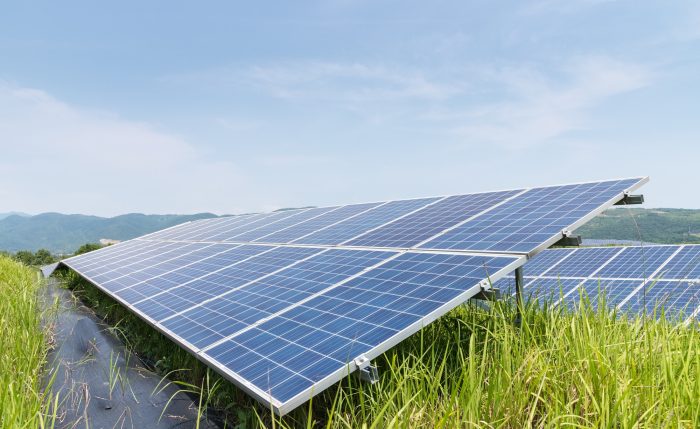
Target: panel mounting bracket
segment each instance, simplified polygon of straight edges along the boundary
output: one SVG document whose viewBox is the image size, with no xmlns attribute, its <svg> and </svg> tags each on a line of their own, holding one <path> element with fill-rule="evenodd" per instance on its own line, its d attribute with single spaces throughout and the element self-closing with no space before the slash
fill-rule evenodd
<svg viewBox="0 0 700 429">
<path fill-rule="evenodd" d="M 373 365 L 370 361 L 366 356 L 362 355 L 354 360 L 355 365 L 358 367 L 358 375 L 360 380 L 374 384 L 379 381 L 378 369 L 376 365 Z"/>
<path fill-rule="evenodd" d="M 572 247 L 576 247 L 581 246 L 582 240 L 580 235 L 573 235 L 572 231 L 566 230 L 562 230 L 562 234 L 563 236 L 560 240 L 553 244 L 553 246 Z"/>
<path fill-rule="evenodd" d="M 493 287 L 489 281 L 482 281 L 480 284 L 481 290 L 477 294 L 472 297 L 472 299 L 488 301 L 495 301 L 501 299 L 501 294 L 499 289 Z"/>
<path fill-rule="evenodd" d="M 629 193 L 630 192 L 625 192 L 623 198 L 619 201 L 614 204 L 615 205 L 634 205 L 643 204 L 644 202 L 644 195 L 642 194 L 638 194 L 634 195 Z"/>
</svg>

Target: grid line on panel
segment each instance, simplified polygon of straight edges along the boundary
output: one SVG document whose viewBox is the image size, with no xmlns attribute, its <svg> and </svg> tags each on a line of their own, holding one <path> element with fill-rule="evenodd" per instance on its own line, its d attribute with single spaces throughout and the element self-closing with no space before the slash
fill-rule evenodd
<svg viewBox="0 0 700 429">
<path fill-rule="evenodd" d="M 158 284 L 159 291 L 134 302 L 136 306 L 146 301 L 152 301 L 157 298 L 160 300 L 161 296 L 176 289 L 186 287 L 193 283 L 226 270 L 234 268 L 238 264 L 244 263 L 257 256 L 263 255 L 277 249 L 277 247 L 261 245 L 240 245 L 218 257 L 217 260 L 219 267 L 208 271 L 200 270 L 198 266 L 189 266 L 152 280 L 145 283 L 152 283 L 154 280 L 165 281 L 169 275 L 173 277 L 177 280 L 172 282 L 172 287 L 164 287 Z M 202 264 L 209 265 L 209 261 L 202 261 Z M 183 275 L 182 271 L 188 273 Z M 191 278 L 187 279 L 189 273 Z"/>
<path fill-rule="evenodd" d="M 225 274 L 225 270 L 220 271 L 214 275 L 221 279 L 225 279 L 229 284 L 234 280 L 238 281 L 236 286 L 220 294 L 200 302 L 185 310 L 163 319 L 158 323 L 165 322 L 188 311 L 191 311 L 217 299 L 221 299 L 257 280 L 261 280 L 280 271 L 293 266 L 297 264 L 324 252 L 328 251 L 328 249 L 310 248 L 293 248 L 277 247 L 272 250 L 248 259 L 231 267 L 233 271 Z M 245 280 L 247 276 L 254 275 L 261 266 L 267 266 L 278 267 L 275 269 L 265 273 L 260 270 L 261 275 Z M 295 258 L 293 253 L 288 250 L 297 250 L 299 258 Z M 197 281 L 206 281 L 209 276 L 204 276 Z M 270 255 L 276 252 L 280 254 L 272 256 Z M 244 264 L 252 265 L 250 267 L 242 265 Z M 247 269 L 240 269 L 244 267 Z"/>
<path fill-rule="evenodd" d="M 373 229 L 418 210 L 430 203 L 440 200 L 440 198 L 424 198 L 420 199 L 391 201 L 376 207 L 358 215 L 315 232 L 299 238 L 292 241 L 292 243 L 315 245 L 338 245 L 368 231 Z"/>
<path fill-rule="evenodd" d="M 178 317 L 167 322 L 166 326 L 171 329 L 174 324 L 183 337 L 195 346 L 203 349 L 213 342 L 219 340 L 243 329 L 248 329 L 279 312 L 295 305 L 371 266 L 378 264 L 391 256 L 393 252 L 348 250 L 335 250 L 331 249 L 264 277 L 247 283 L 236 290 L 236 294 L 229 294 L 199 307 L 182 313 Z"/>
<path fill-rule="evenodd" d="M 593 278 L 603 269 L 609 264 L 613 262 L 622 252 L 625 248 L 621 248 L 606 261 L 601 264 L 600 267 L 583 280 L 589 280 Z M 573 288 L 566 294 L 553 304 L 553 306 L 557 306 L 566 301 L 573 294 L 580 288 L 583 283 L 580 284 Z"/>
<path fill-rule="evenodd" d="M 328 287 L 316 292 L 309 296 L 279 311 L 277 311 L 267 316 L 256 323 L 231 335 L 202 349 L 207 350 L 214 347 L 226 340 L 241 334 L 248 330 L 252 329 L 274 317 L 280 317 L 285 312 L 291 310 L 332 289 L 350 281 L 354 278 L 359 276 L 392 260 L 400 255 L 400 253 L 382 252 L 386 254 L 386 257 L 378 261 L 373 265 L 365 267 L 361 270 L 346 278 L 328 285 Z"/>
<path fill-rule="evenodd" d="M 103 282 L 103 286 L 117 293 L 125 287 L 133 287 L 145 281 L 155 278 L 198 262 L 229 250 L 233 247 L 238 247 L 239 245 L 210 244 L 196 248 L 188 249 L 184 252 L 168 258 L 164 260 L 155 261 L 139 269 L 124 273 L 121 276 L 113 278 Z M 124 286 L 117 289 L 110 287 L 115 284 Z"/>
<path fill-rule="evenodd" d="M 665 279 L 700 279 L 700 245 L 684 245 L 680 252 L 670 261 L 664 266 L 661 277 Z"/>
<path fill-rule="evenodd" d="M 638 246 L 634 247 L 623 247 L 624 250 L 616 260 L 597 273 L 600 277 L 613 278 L 649 278 L 658 273 L 660 268 L 667 262 L 668 258 L 679 250 L 677 246 Z"/>
<path fill-rule="evenodd" d="M 582 277 L 586 278 L 593 274 L 600 275 L 600 267 L 620 252 L 620 249 L 612 247 L 601 247 L 599 248 L 580 248 L 567 257 L 565 263 L 558 264 L 547 271 L 546 275 L 550 276 L 571 277 Z"/>
<path fill-rule="evenodd" d="M 214 217 L 210 218 L 186 222 L 161 230 L 148 234 L 139 237 L 139 239 L 154 240 L 160 240 L 175 235 L 185 234 L 191 231 L 195 231 L 206 227 L 207 225 L 219 223 L 221 218 Z"/>
<path fill-rule="evenodd" d="M 100 272 L 92 275 L 93 279 L 101 282 L 105 279 L 109 278 L 118 277 L 122 275 L 137 271 L 161 260 L 175 256 L 180 252 L 185 253 L 207 247 L 211 244 L 191 243 L 162 243 L 162 246 L 155 247 L 117 262 L 99 265 Z M 88 272 L 92 272 L 92 269 L 87 269 Z"/>
<path fill-rule="evenodd" d="M 258 213 L 250 215 L 238 222 L 221 222 L 204 229 L 195 232 L 195 233 L 184 236 L 183 239 L 191 241 L 209 240 L 210 241 L 224 241 L 222 240 L 215 240 L 214 237 L 219 237 L 233 231 L 237 231 L 252 225 L 256 225 L 263 224 L 280 215 L 277 213 L 273 212 L 271 213 Z"/>
<path fill-rule="evenodd" d="M 241 232 L 226 239 L 229 241 L 245 241 L 250 242 L 254 241 L 258 238 L 268 235 L 316 218 L 325 214 L 334 212 L 342 207 L 335 206 L 333 207 L 311 208 L 284 219 L 250 230 Z"/>
<path fill-rule="evenodd" d="M 192 243 L 177 243 L 153 242 L 153 243 L 136 249 L 132 252 L 124 253 L 123 254 L 93 262 L 87 265 L 80 265 L 79 260 L 63 261 L 73 268 L 78 268 L 84 273 L 88 274 L 95 280 L 99 281 L 98 276 L 105 276 L 119 269 L 127 268 L 137 263 L 143 263 L 159 255 L 167 254 L 177 249 L 187 248 Z M 198 244 L 195 246 L 202 246 L 202 244 Z"/>
<path fill-rule="evenodd" d="M 673 281 L 658 280 L 651 283 L 643 287 L 645 293 L 638 292 L 624 303 L 619 306 L 621 310 L 629 311 L 647 315 L 653 314 L 657 311 L 663 309 L 667 316 L 676 317 L 683 315 L 685 319 L 696 312 L 700 305 L 700 283 L 685 280 Z"/>
<path fill-rule="evenodd" d="M 222 228 L 220 231 L 204 234 L 194 238 L 198 240 L 215 241 L 225 241 L 229 238 L 244 232 L 251 231 L 275 223 L 304 212 L 309 209 L 296 209 L 298 210 L 281 211 L 263 214 L 261 214 L 252 221 L 226 228 Z"/>
<path fill-rule="evenodd" d="M 467 220 L 524 191 L 524 190 L 506 191 L 450 196 L 427 206 L 415 212 L 355 238 L 343 244 L 353 246 L 390 247 L 401 248 L 409 248 L 419 244 L 433 237 L 454 226 Z"/>
<path fill-rule="evenodd" d="M 562 231 L 603 210 L 625 191 L 641 184 L 644 179 L 633 179 L 528 189 L 525 193 L 486 213 L 477 217 L 426 243 L 420 245 L 421 248 L 442 249 L 460 249 L 477 251 L 510 252 L 531 253 L 544 243 L 548 243 L 562 235 Z"/>
<path fill-rule="evenodd" d="M 170 239 L 190 241 L 195 241 L 200 237 L 207 237 L 218 231 L 226 230 L 243 226 L 250 223 L 267 217 L 270 214 L 255 214 L 251 215 L 247 215 L 230 217 L 225 217 L 217 218 L 216 221 L 202 226 L 202 227 L 179 234 L 171 234 L 160 239 Z"/>
<path fill-rule="evenodd" d="M 108 261 L 119 257 L 122 255 L 129 255 L 134 252 L 138 252 L 142 248 L 156 247 L 162 245 L 162 243 L 154 242 L 129 241 L 118 244 L 107 246 L 92 252 L 86 253 L 62 260 L 63 263 L 72 265 L 78 267 L 90 267 L 97 263 L 104 261 Z"/>
<path fill-rule="evenodd" d="M 381 203 L 371 203 L 347 205 L 317 217 L 256 239 L 255 242 L 278 243 L 287 243 L 302 238 L 329 227 L 362 214 L 376 207 L 386 204 L 386 202 Z"/>
<path fill-rule="evenodd" d="M 637 293 L 647 286 L 648 281 L 652 280 L 661 272 L 665 265 L 675 257 L 683 249 L 679 247 L 669 246 L 656 246 L 652 247 L 659 250 L 651 254 L 653 263 L 665 256 L 667 256 L 650 275 L 646 276 L 646 271 L 644 279 L 641 285 L 623 300 L 619 303 L 618 308 L 625 304 L 628 301 Z M 640 251 L 643 252 L 644 250 L 640 245 Z"/>
<path fill-rule="evenodd" d="M 201 352 L 222 363 L 238 374 L 251 366 L 245 357 L 236 357 L 242 346 L 252 349 L 268 347 L 282 357 L 278 363 L 316 382 L 337 373 L 356 356 L 370 352 L 426 318 L 439 309 L 447 311 L 444 306 L 469 290 L 475 290 L 483 279 L 483 272 L 500 273 L 520 258 L 514 257 L 489 257 L 460 255 L 412 254 L 404 253 L 390 260 L 391 268 L 385 263 L 352 279 L 358 290 L 348 292 L 353 296 L 368 291 L 368 281 L 374 281 L 377 288 L 383 281 L 392 279 L 404 283 L 406 295 L 394 293 L 387 305 L 378 305 L 378 301 L 360 299 L 352 302 L 342 298 L 347 291 L 336 292 L 343 286 L 334 287 L 328 291 L 251 329 L 214 344 Z M 267 380 L 255 379 L 260 390 L 271 389 L 271 396 L 285 403 L 303 391 L 294 379 L 281 377 L 272 383 L 260 385 Z M 412 298 L 417 289 L 410 286 L 421 287 L 428 278 L 420 276 L 426 274 L 433 279 L 427 283 L 443 289 L 454 289 L 449 294 L 440 296 L 434 305 L 420 306 L 426 299 L 419 293 Z M 280 344 L 269 338 L 261 344 L 256 341 L 268 332 L 279 334 L 293 346 L 287 355 L 284 350 L 288 345 L 279 350 Z M 308 349 L 325 359 L 320 365 L 311 365 L 303 349 Z M 394 270 L 407 264 L 415 265 L 407 277 L 397 277 Z M 415 301 L 413 317 L 405 317 L 408 313 L 401 313 L 410 299 Z M 391 310 L 394 301 L 399 307 Z M 448 273 L 444 279 L 440 279 L 443 273 Z M 436 296 L 433 290 L 427 296 Z M 267 351 L 261 354 L 268 356 Z"/>
</svg>

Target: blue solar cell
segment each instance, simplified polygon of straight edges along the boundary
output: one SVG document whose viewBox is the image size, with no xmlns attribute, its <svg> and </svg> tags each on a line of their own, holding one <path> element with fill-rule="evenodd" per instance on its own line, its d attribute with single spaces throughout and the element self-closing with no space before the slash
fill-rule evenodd
<svg viewBox="0 0 700 429">
<path fill-rule="evenodd" d="M 377 206 L 382 203 L 368 203 L 362 204 L 347 205 L 317 217 L 260 238 L 256 239 L 255 242 L 278 243 L 287 243 L 315 232 L 321 229 L 329 226 L 357 215 Z"/>
<path fill-rule="evenodd" d="M 678 250 L 678 246 L 646 246 L 642 247 L 627 247 L 615 258 L 610 263 L 604 267 L 596 274 L 596 278 L 643 278 L 651 276 L 672 254 Z"/>
<path fill-rule="evenodd" d="M 220 296 L 215 300 L 183 313 L 165 322 L 166 326 L 182 338 L 201 348 L 243 329 L 260 320 L 301 301 L 368 268 L 388 258 L 394 252 L 330 249 L 311 258 L 239 288 L 235 292 Z M 191 286 L 198 289 L 198 285 Z"/>
<path fill-rule="evenodd" d="M 299 213 L 295 215 L 275 222 L 255 229 L 250 229 L 244 232 L 230 236 L 227 240 L 232 241 L 250 242 L 262 237 L 278 232 L 285 229 L 315 218 L 327 213 L 331 213 L 339 207 L 324 207 L 322 208 L 312 208 Z"/>
<path fill-rule="evenodd" d="M 343 222 L 329 226 L 312 234 L 293 241 L 293 243 L 325 245 L 339 244 L 354 238 L 359 235 L 410 213 L 432 202 L 439 200 L 439 198 L 425 198 L 421 199 L 394 201 L 379 206 L 360 215 L 350 218 Z"/>
<path fill-rule="evenodd" d="M 686 245 L 680 251 L 671 261 L 664 266 L 660 274 L 660 276 L 666 279 L 700 279 L 700 245 Z"/>
<path fill-rule="evenodd" d="M 192 264 L 183 266 L 176 270 L 121 289 L 114 292 L 117 296 L 131 303 L 155 320 L 159 320 L 184 309 L 193 303 L 188 300 L 185 305 L 181 303 L 167 307 L 164 294 L 177 288 L 183 288 L 188 291 L 187 286 L 196 281 L 224 270 L 230 269 L 234 266 L 248 260 L 253 257 L 274 250 L 273 247 L 258 245 L 242 245 L 204 259 Z M 217 295 L 220 288 L 203 288 L 198 292 L 209 297 Z"/>
<path fill-rule="evenodd" d="M 407 253 L 387 261 L 378 267 L 363 273 L 301 304 L 288 309 L 253 328 L 219 342 L 203 352 L 210 358 L 223 364 L 232 372 L 252 381 L 255 387 L 282 404 L 296 397 L 311 394 L 308 390 L 317 382 L 343 369 L 349 362 L 408 329 L 417 330 L 423 322 L 428 324 L 436 310 L 446 311 L 463 301 L 457 297 L 478 291 L 478 285 L 485 277 L 501 272 L 517 259 L 458 255 Z M 264 363 L 260 366 L 255 362 L 262 359 Z"/>
<path fill-rule="evenodd" d="M 363 235 L 343 244 L 353 246 L 391 247 L 408 248 L 414 246 L 459 223 L 523 191 L 514 189 L 513 191 L 493 192 L 455 196 L 449 197 L 380 228 Z"/>
<path fill-rule="evenodd" d="M 256 215 L 248 221 L 210 231 L 206 231 L 193 238 L 200 241 L 225 241 L 233 236 L 273 224 L 292 217 L 300 215 L 308 209 L 302 209 L 300 210 L 290 210 Z"/>
<path fill-rule="evenodd" d="M 543 274 L 557 265 L 567 258 L 571 256 L 576 249 L 570 248 L 562 248 L 558 249 L 549 249 L 539 253 L 525 264 L 523 268 L 524 275 L 529 276 L 538 276 Z"/>
<path fill-rule="evenodd" d="M 612 310 L 635 291 L 643 282 L 639 280 L 614 280 L 606 279 L 604 280 L 587 280 L 576 290 L 563 300 L 563 304 L 568 306 L 572 309 L 578 308 L 581 297 L 587 297 L 593 309 L 597 309 L 603 298 L 607 308 Z"/>
<path fill-rule="evenodd" d="M 680 280 L 682 281 L 650 281 L 634 295 L 622 308 L 623 311 L 627 311 L 633 314 L 638 314 L 655 315 L 658 317 L 664 314 L 666 318 L 673 320 L 684 320 L 695 312 L 700 305 L 700 282 Z"/>
<path fill-rule="evenodd" d="M 562 230 L 569 229 L 580 220 L 590 214 L 603 209 L 613 198 L 622 197 L 623 192 L 638 184 L 642 179 L 621 180 L 530 189 L 524 194 L 514 198 L 494 209 L 420 246 L 427 249 L 445 249 L 482 250 L 508 252 L 532 252 L 545 242 L 561 235 Z"/>
<path fill-rule="evenodd" d="M 202 303 L 204 301 L 231 291 L 243 285 L 301 260 L 321 251 L 321 249 L 311 248 L 278 247 L 212 273 L 186 284 L 170 289 L 151 299 L 145 300 L 136 304 L 136 308 L 149 314 L 153 314 L 155 319 L 161 322 L 174 314 Z"/>
<path fill-rule="evenodd" d="M 139 237 L 142 239 L 153 240 L 167 240 L 173 237 L 183 235 L 204 228 L 208 225 L 216 224 L 220 223 L 223 218 L 217 218 L 212 218 L 197 220 L 189 222 L 185 222 L 178 225 Z M 233 220 L 233 217 L 230 217 L 226 220 Z"/>
<path fill-rule="evenodd" d="M 100 283 L 104 288 L 111 291 L 118 291 L 126 288 L 133 287 L 143 282 L 153 279 L 158 278 L 163 275 L 180 270 L 193 264 L 199 264 L 212 258 L 219 254 L 228 252 L 240 246 L 237 244 L 193 244 L 190 252 L 184 252 L 182 248 L 177 254 L 171 254 L 169 259 L 164 259 L 160 262 L 154 262 L 142 268 L 129 270 L 120 277 L 112 278 Z"/>
<path fill-rule="evenodd" d="M 111 278 L 118 277 L 125 273 L 147 266 L 149 261 L 155 261 L 164 259 L 181 249 L 187 250 L 202 246 L 201 244 L 187 243 L 152 242 L 148 245 L 142 247 L 138 250 L 131 251 L 99 261 L 94 261 L 92 264 L 81 267 L 80 272 L 91 280 L 99 283 L 107 280 Z M 74 268 L 73 261 L 69 261 L 68 265 Z"/>
<path fill-rule="evenodd" d="M 595 273 L 604 264 L 620 252 L 621 248 L 609 247 L 601 248 L 583 248 L 577 249 L 568 257 L 563 261 L 546 272 L 546 276 L 551 277 L 587 277 Z M 613 258 L 611 263 L 616 262 Z"/>
<path fill-rule="evenodd" d="M 108 246 L 86 253 L 65 259 L 61 262 L 77 270 L 87 267 L 98 265 L 103 261 L 109 260 L 113 258 L 117 258 L 130 252 L 135 252 L 144 247 L 159 246 L 163 243 L 158 243 L 136 240 L 133 240 Z"/>
<path fill-rule="evenodd" d="M 172 233 L 167 236 L 166 239 L 174 240 L 205 241 L 219 233 L 243 226 L 264 218 L 268 217 L 270 213 L 256 214 L 237 216 L 222 217 L 213 219 L 209 222 L 199 224 L 192 227 L 185 231 Z"/>
<path fill-rule="evenodd" d="M 527 279 L 523 294 L 525 299 L 533 300 L 537 300 L 541 302 L 554 303 L 558 301 L 565 295 L 569 293 L 584 281 L 580 279 L 548 278 Z"/>
</svg>

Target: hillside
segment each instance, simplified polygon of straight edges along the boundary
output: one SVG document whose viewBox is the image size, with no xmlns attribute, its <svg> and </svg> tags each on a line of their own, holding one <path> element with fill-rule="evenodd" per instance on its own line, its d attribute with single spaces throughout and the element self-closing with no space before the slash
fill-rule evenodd
<svg viewBox="0 0 700 429">
<path fill-rule="evenodd" d="M 216 216 L 210 213 L 204 213 L 192 215 L 157 215 L 129 214 L 108 218 L 75 214 L 69 215 L 54 213 L 46 213 L 33 216 L 10 215 L 0 220 L 0 249 L 12 252 L 20 250 L 28 250 L 35 251 L 41 248 L 47 249 L 55 253 L 66 253 L 75 251 L 80 245 L 90 242 L 96 242 L 100 239 L 105 238 L 120 240 L 125 240 L 188 221 Z"/>
<path fill-rule="evenodd" d="M 682 209 L 668 209 L 616 208 L 607 211 L 580 228 L 576 232 L 586 239 L 610 239 L 639 241 L 640 239 L 647 242 L 671 244 L 672 243 L 700 243 L 700 210 Z"/>
</svg>

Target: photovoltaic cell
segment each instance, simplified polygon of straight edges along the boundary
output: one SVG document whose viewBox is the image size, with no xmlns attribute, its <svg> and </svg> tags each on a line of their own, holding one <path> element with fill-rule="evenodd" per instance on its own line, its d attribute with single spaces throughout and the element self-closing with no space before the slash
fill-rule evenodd
<svg viewBox="0 0 700 429">
<path fill-rule="evenodd" d="M 336 245 L 349 240 L 372 229 L 394 220 L 439 199 L 440 198 L 425 198 L 410 200 L 394 201 L 377 207 L 367 212 L 349 219 L 345 221 L 320 230 L 312 234 L 293 241 L 293 243 L 322 245 Z"/>
<path fill-rule="evenodd" d="M 300 210 L 293 210 L 270 213 L 270 214 L 256 216 L 256 218 L 250 222 L 244 222 L 234 226 L 206 232 L 199 235 L 195 238 L 201 241 L 225 241 L 239 234 L 268 226 L 292 217 L 301 215 L 306 209 Z"/>
<path fill-rule="evenodd" d="M 576 250 L 563 262 L 553 267 L 546 274 L 547 276 L 564 277 L 587 277 L 593 274 L 600 269 L 600 267 L 617 255 L 621 250 L 620 248 L 610 247 L 605 247 L 601 248 L 581 248 Z"/>
<path fill-rule="evenodd" d="M 687 245 L 667 264 L 663 268 L 659 276 L 668 279 L 700 279 L 700 245 Z"/>
<path fill-rule="evenodd" d="M 420 246 L 426 249 L 452 249 L 509 252 L 533 252 L 541 245 L 561 236 L 562 230 L 568 229 L 592 213 L 599 213 L 612 200 L 622 197 L 623 191 L 639 184 L 641 179 L 627 179 L 623 180 L 529 189 L 526 193 L 512 199 L 492 210 Z"/>
<path fill-rule="evenodd" d="M 202 348 L 248 327 L 264 318 L 299 302 L 384 260 L 393 254 L 392 252 L 336 250 L 331 249 L 276 273 L 250 283 L 231 293 L 220 296 L 215 300 L 178 315 L 164 323 L 169 329 L 198 348 Z"/>
<path fill-rule="evenodd" d="M 584 281 L 580 279 L 552 278 L 537 278 L 535 279 L 529 279 L 523 292 L 526 299 L 537 300 L 544 302 L 551 303 L 556 302 L 575 288 Z"/>
<path fill-rule="evenodd" d="M 324 207 L 322 208 L 311 208 L 295 215 L 256 229 L 249 230 L 230 237 L 226 240 L 235 241 L 251 242 L 257 239 L 279 231 L 291 227 L 308 220 L 313 219 L 326 213 L 331 213 L 339 207 Z"/>
<path fill-rule="evenodd" d="M 206 355 L 242 378 L 250 380 L 259 392 L 263 392 L 281 404 L 306 395 L 310 396 L 315 383 L 344 371 L 354 358 L 369 353 L 380 345 L 391 341 L 409 327 L 418 330 L 440 308 L 443 312 L 461 303 L 458 297 L 477 287 L 480 282 L 491 273 L 497 273 L 517 259 L 458 255 L 404 254 L 348 281 L 247 331 L 234 336 L 206 351 Z"/>
<path fill-rule="evenodd" d="M 139 267 L 139 269 L 133 269 L 128 272 L 123 273 L 121 277 L 116 277 L 100 283 L 103 287 L 111 291 L 116 291 L 137 285 L 143 282 L 180 269 L 195 263 L 200 263 L 221 253 L 232 250 L 241 245 L 231 244 L 198 244 L 193 246 L 190 252 L 179 253 L 170 258 L 157 263 L 148 264 L 144 267 Z"/>
<path fill-rule="evenodd" d="M 635 314 L 642 314 L 659 316 L 663 313 L 668 318 L 672 320 L 677 319 L 683 320 L 692 314 L 700 305 L 700 282 L 694 281 L 653 281 L 648 283 L 634 295 L 628 302 L 623 305 L 622 310 Z"/>
<path fill-rule="evenodd" d="M 243 285 L 308 257 L 323 250 L 321 249 L 311 248 L 277 247 L 253 256 L 229 266 L 180 286 L 168 289 L 159 295 L 135 304 L 136 308 L 148 314 L 152 314 L 154 319 L 161 322 L 177 313 L 201 304 L 205 301 L 232 291 Z"/>
<path fill-rule="evenodd" d="M 343 244 L 354 246 L 389 247 L 410 248 L 467 219 L 523 191 L 521 190 L 508 191 L 452 196 L 424 208 L 417 212 L 397 220 L 385 226 Z"/>
<path fill-rule="evenodd" d="M 607 307 L 613 309 L 618 305 L 641 285 L 643 281 L 637 280 L 612 280 L 608 279 L 596 280 L 586 280 L 579 288 L 572 293 L 563 301 L 563 305 L 567 305 L 572 309 L 577 309 L 581 298 L 586 296 L 589 301 L 592 308 L 596 310 L 603 299 Z"/>
<path fill-rule="evenodd" d="M 194 281 L 225 269 L 231 269 L 233 265 L 249 259 L 255 256 L 274 249 L 267 246 L 245 245 L 231 245 L 231 249 L 225 251 L 200 260 L 195 263 L 184 265 L 177 269 L 143 281 L 118 289 L 114 292 L 116 296 L 128 302 L 137 308 L 144 308 L 147 315 L 154 320 L 159 320 L 164 317 L 163 313 L 170 315 L 187 308 L 187 305 L 177 305 L 173 302 L 171 307 L 165 307 L 161 302 L 161 296 L 166 292 L 176 288 L 183 288 Z M 199 292 L 206 293 L 207 289 Z"/>
<path fill-rule="evenodd" d="M 596 278 L 643 278 L 651 276 L 672 254 L 678 250 L 678 246 L 648 246 L 644 247 L 627 247 L 613 260 L 596 274 Z"/>
<path fill-rule="evenodd" d="M 574 249 L 568 248 L 563 248 L 559 249 L 549 249 L 538 254 L 533 258 L 527 262 L 523 268 L 523 271 L 526 276 L 538 276 L 543 274 L 547 271 L 553 270 L 558 263 L 573 254 Z"/>
<path fill-rule="evenodd" d="M 368 203 L 366 204 L 357 204 L 345 206 L 317 217 L 279 231 L 262 237 L 255 240 L 256 242 L 277 243 L 287 243 L 310 234 L 323 228 L 347 219 L 377 206 L 382 203 Z"/>
</svg>

